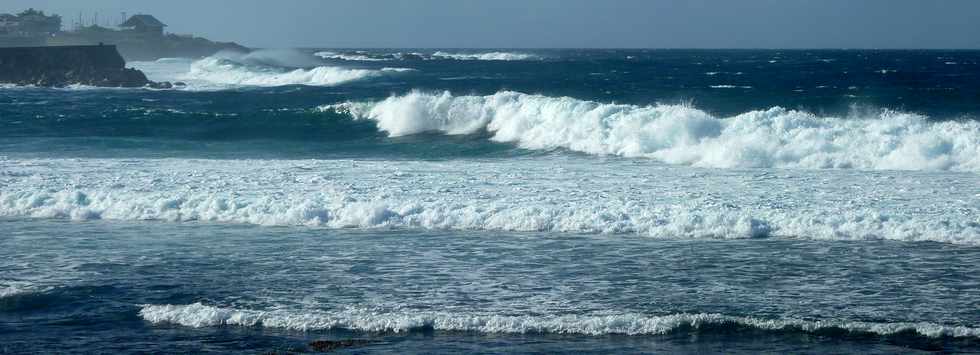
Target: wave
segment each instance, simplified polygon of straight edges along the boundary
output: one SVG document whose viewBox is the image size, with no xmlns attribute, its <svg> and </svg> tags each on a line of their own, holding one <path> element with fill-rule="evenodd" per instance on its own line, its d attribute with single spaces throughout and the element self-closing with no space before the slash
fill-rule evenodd
<svg viewBox="0 0 980 355">
<path fill-rule="evenodd" d="M 687 105 L 658 105 L 642 106 L 592 102 L 566 97 L 551 97 L 506 91 L 487 96 L 455 96 L 448 92 L 428 93 L 415 91 L 374 102 L 348 102 L 320 107 L 320 111 L 333 111 L 360 119 L 374 120 L 379 128 L 394 137 L 427 132 L 440 132 L 451 135 L 471 134 L 486 130 L 494 141 L 516 143 L 522 148 L 545 150 L 560 148 L 592 154 L 650 158 L 672 164 L 719 168 L 780 168 L 898 170 L 927 170 L 980 171 L 980 122 L 968 120 L 958 121 L 933 121 L 922 115 L 888 110 L 852 117 L 824 117 L 805 112 L 777 107 L 721 118 Z"/>
<path fill-rule="evenodd" d="M 15 286 L 10 286 L 6 287 L 0 287 L 0 299 L 10 297 L 18 296 L 31 293 L 31 290 Z"/>
<path fill-rule="evenodd" d="M 400 228 L 415 229 L 608 234 L 632 234 L 661 239 L 736 239 L 786 237 L 820 240 L 870 240 L 927 241 L 980 246 L 980 225 L 971 216 L 938 218 L 930 214 L 902 214 L 885 212 L 875 208 L 848 207 L 844 210 L 813 206 L 805 210 L 783 209 L 741 209 L 717 206 L 675 205 L 652 205 L 637 202 L 615 201 L 620 198 L 577 200 L 573 193 L 569 200 L 550 200 L 530 192 L 515 196 L 461 198 L 452 194 L 437 194 L 424 198 L 405 192 L 403 198 L 370 196 L 361 198 L 342 191 L 301 191 L 279 194 L 256 194 L 245 187 L 230 185 L 234 191 L 219 191 L 221 185 L 194 186 L 205 191 L 183 191 L 181 186 L 156 192 L 120 190 L 116 188 L 77 190 L 55 190 L 43 188 L 16 188 L 12 186 L 0 192 L 0 216 L 84 220 L 156 220 L 178 222 L 198 221 L 276 226 L 304 226 L 330 228 Z M 231 181 L 243 179 L 267 179 L 260 176 L 216 176 L 214 181 Z M 143 186 L 143 181 L 118 181 L 113 184 Z M 368 194 L 384 196 L 387 186 Z M 464 195 L 487 194 L 478 190 Z M 282 191 L 290 191 L 290 186 L 278 186 Z M 155 181 L 167 178 L 163 172 Z M 415 193 L 426 193 L 431 186 Z"/>
<path fill-rule="evenodd" d="M 310 69 L 302 69 L 284 70 L 272 67 L 249 66 L 229 60 L 216 57 L 209 57 L 197 61 L 191 64 L 190 72 L 183 76 L 183 80 L 194 81 L 201 81 L 218 84 L 268 87 L 273 86 L 298 85 L 321 86 L 332 86 L 358 80 L 380 76 L 382 72 L 377 70 L 361 69 L 351 69 L 327 66 L 321 66 Z"/>
<path fill-rule="evenodd" d="M 209 306 L 199 303 L 186 305 L 143 305 L 139 312 L 141 318 L 155 324 L 168 323 L 191 327 L 232 326 L 259 326 L 304 331 L 339 329 L 370 332 L 406 332 L 425 329 L 450 331 L 489 333 L 544 334 L 573 334 L 594 336 L 611 335 L 663 335 L 678 331 L 722 329 L 727 330 L 744 327 L 765 331 L 784 331 L 810 333 L 833 331 L 884 336 L 912 333 L 918 336 L 933 338 L 980 338 L 980 328 L 953 326 L 924 322 L 867 322 L 835 320 L 774 319 L 699 313 L 695 314 L 683 313 L 655 316 L 639 314 L 604 315 L 556 315 L 514 316 L 436 312 L 380 312 L 364 309 L 351 309 L 328 313 L 242 310 Z"/>
<path fill-rule="evenodd" d="M 0 89 L 14 91 L 12 90 L 35 91 L 121 91 L 145 90 L 149 87 L 108 87 L 79 84 L 71 84 L 60 87 L 55 87 L 37 86 L 32 84 L 24 85 L 5 83 L 0 83 Z"/>
<path fill-rule="evenodd" d="M 324 86 L 334 86 L 360 80 L 375 78 L 390 74 L 411 71 L 415 69 L 404 68 L 361 69 L 324 65 L 323 61 L 306 53 L 293 50 L 261 50 L 248 53 L 223 52 L 197 60 L 177 58 L 165 58 L 150 62 L 132 62 L 132 66 L 145 72 L 149 79 L 157 81 L 184 82 L 187 90 L 211 90 L 242 86 L 272 87 L 291 85 Z"/>
<path fill-rule="evenodd" d="M 472 53 L 456 53 L 438 51 L 430 55 L 432 59 L 470 60 L 491 61 L 523 61 L 540 59 L 540 57 L 533 54 L 509 52 L 494 52 Z"/>
<path fill-rule="evenodd" d="M 710 88 L 717 89 L 752 89 L 753 87 L 752 86 L 742 85 L 743 86 L 727 84 L 722 84 L 720 85 L 710 85 Z"/>
<path fill-rule="evenodd" d="M 315 56 L 327 59 L 350 61 L 384 61 L 391 60 L 394 58 L 386 57 L 377 57 L 371 56 L 364 52 L 342 53 L 327 51 L 322 51 L 314 53 Z"/>
<path fill-rule="evenodd" d="M 397 60 L 401 61 L 408 60 L 448 60 L 471 61 L 518 61 L 537 60 L 542 58 L 538 55 L 525 53 L 492 51 L 494 52 L 472 52 L 458 53 L 439 51 L 430 54 L 415 52 L 403 52 L 387 53 L 381 52 L 373 53 L 365 51 L 349 51 L 345 52 L 331 51 L 321 51 L 314 53 L 314 56 L 330 60 L 353 61 L 390 61 Z"/>
<path fill-rule="evenodd" d="M 411 68 L 388 67 L 387 67 L 385 67 L 380 70 L 383 72 L 394 72 L 398 73 L 409 72 L 418 71 L 417 69 Z"/>
</svg>

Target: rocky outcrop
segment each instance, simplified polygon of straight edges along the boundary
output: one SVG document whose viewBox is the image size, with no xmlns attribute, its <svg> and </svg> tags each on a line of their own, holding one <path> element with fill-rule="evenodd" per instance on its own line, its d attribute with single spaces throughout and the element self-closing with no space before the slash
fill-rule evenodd
<svg viewBox="0 0 980 355">
<path fill-rule="evenodd" d="M 170 83 L 157 83 L 149 81 L 142 71 L 125 67 L 125 62 L 118 52 L 115 46 L 107 45 L 90 46 L 15 47 L 9 48 L 0 48 L 0 83 L 9 83 L 19 85 L 33 85 L 47 87 L 60 87 L 77 84 L 105 87 L 168 87 Z"/>
</svg>

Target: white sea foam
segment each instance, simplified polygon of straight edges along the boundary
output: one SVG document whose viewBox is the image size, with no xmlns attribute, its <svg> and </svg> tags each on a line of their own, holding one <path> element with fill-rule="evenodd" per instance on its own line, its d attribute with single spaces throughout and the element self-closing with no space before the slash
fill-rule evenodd
<svg viewBox="0 0 980 355">
<path fill-rule="evenodd" d="M 320 228 L 382 228 L 607 234 L 630 234 L 663 239 L 730 239 L 783 237 L 828 240 L 872 240 L 927 241 L 980 246 L 980 194 L 972 195 L 978 182 L 976 175 L 943 173 L 925 176 L 896 172 L 854 176 L 836 171 L 799 171 L 778 179 L 751 170 L 708 174 L 688 169 L 638 165 L 628 161 L 598 163 L 586 156 L 572 162 L 544 159 L 498 163 L 457 161 L 449 165 L 433 162 L 139 160 L 6 160 L 0 170 L 0 216 L 82 220 L 153 220 L 179 222 L 200 221 L 278 226 L 308 226 Z"/>
<path fill-rule="evenodd" d="M 253 199 L 221 194 L 156 193 L 140 194 L 103 191 L 59 191 L 27 193 L 0 193 L 0 216 L 27 216 L 39 218 L 65 218 L 75 220 L 109 219 L 122 220 L 206 221 L 256 224 L 261 225 L 301 225 L 334 228 L 367 228 L 390 227 L 435 229 L 574 232 L 587 233 L 639 233 L 661 238 L 747 238 L 768 236 L 773 229 L 769 223 L 745 213 L 715 212 L 701 212 L 669 207 L 630 210 L 623 207 L 606 209 L 600 204 L 573 207 L 512 205 L 502 201 L 485 203 L 434 199 L 427 202 L 387 200 L 361 201 L 342 194 L 323 194 L 306 198 L 297 196 L 263 197 Z M 868 226 L 878 231 L 882 226 Z"/>
<path fill-rule="evenodd" d="M 356 118 L 375 120 L 379 128 L 396 137 L 430 131 L 437 131 L 453 135 L 489 131 L 494 141 L 515 143 L 526 149 L 546 149 L 563 148 L 592 154 L 650 158 L 673 164 L 723 168 L 848 168 L 878 170 L 931 170 L 980 171 L 980 122 L 970 120 L 933 122 L 921 115 L 887 110 L 851 117 L 822 117 L 806 112 L 775 107 L 724 118 L 719 118 L 687 105 L 659 105 L 643 106 L 590 102 L 567 97 L 551 97 L 513 92 L 502 92 L 487 96 L 454 96 L 448 92 L 438 93 L 413 92 L 376 102 L 353 102 L 324 106 L 320 109 L 345 112 Z"/>
<path fill-rule="evenodd" d="M 254 86 L 274 86 L 295 85 L 328 86 L 337 85 L 352 81 L 379 76 L 381 72 L 377 70 L 361 69 L 351 69 L 339 67 L 321 66 L 311 69 L 304 69 L 282 70 L 278 68 L 252 66 L 248 66 L 217 57 L 207 57 L 191 64 L 190 71 L 183 78 L 190 81 L 203 81 L 211 83 L 220 84 Z"/>
<path fill-rule="evenodd" d="M 416 59 L 435 60 L 485 61 L 517 61 L 536 60 L 542 58 L 534 54 L 524 53 L 492 51 L 494 52 L 462 52 L 458 53 L 442 51 L 438 51 L 430 54 L 420 53 L 379 53 L 373 54 L 362 51 L 345 52 L 331 51 L 322 51 L 314 53 L 314 56 L 326 59 L 348 61 L 383 61 Z"/>
<path fill-rule="evenodd" d="M 304 331 L 332 329 L 343 329 L 372 332 L 403 332 L 421 329 L 431 329 L 439 331 L 460 331 L 486 333 L 526 333 L 573 334 L 597 336 L 614 334 L 627 335 L 660 335 L 686 328 L 700 329 L 715 326 L 739 326 L 771 331 L 798 331 L 812 333 L 824 330 L 843 330 L 851 332 L 890 335 L 905 332 L 913 332 L 921 336 L 934 338 L 947 337 L 980 337 L 980 329 L 962 326 L 950 326 L 925 322 L 913 323 L 909 322 L 881 323 L 835 320 L 774 319 L 699 313 L 694 314 L 684 313 L 654 316 L 637 314 L 597 315 L 535 315 L 513 316 L 435 312 L 382 312 L 366 309 L 348 309 L 330 313 L 244 310 L 216 307 L 196 303 L 187 305 L 144 305 L 138 314 L 145 320 L 155 324 L 168 323 L 191 327 L 234 326 L 259 326 Z"/>
<path fill-rule="evenodd" d="M 45 90 L 68 91 L 119 91 L 140 90 L 145 88 L 139 87 L 135 88 L 131 87 L 114 87 L 96 86 L 80 84 L 71 84 L 60 87 L 47 87 L 37 86 L 32 84 L 24 85 L 5 83 L 0 83 L 0 89 L 5 90 Z"/>
<path fill-rule="evenodd" d="M 431 55 L 432 58 L 437 59 L 468 60 L 495 61 L 523 61 L 540 59 L 540 57 L 534 54 L 510 52 L 496 52 L 470 53 L 454 53 L 441 51 L 437 51 Z"/>
<path fill-rule="evenodd" d="M 39 272 L 40 275 L 30 275 L 33 276 L 37 276 L 41 280 L 28 281 L 22 280 L 14 281 L 0 280 L 0 298 L 14 297 L 19 296 L 46 292 L 53 288 L 51 285 L 42 286 L 42 284 L 49 283 L 64 277 L 72 272 L 59 273 L 57 276 Z"/>
<path fill-rule="evenodd" d="M 360 53 L 342 53 L 327 51 L 315 52 L 314 55 L 325 59 L 329 59 L 349 61 L 386 61 L 394 58 L 384 58 L 372 57 L 366 54 Z"/>
<path fill-rule="evenodd" d="M 414 69 L 404 68 L 362 69 L 331 66 L 324 66 L 322 62 L 306 53 L 290 50 L 262 50 L 246 54 L 230 52 L 223 52 L 198 60 L 178 58 L 167 58 L 149 62 L 134 62 L 129 64 L 144 71 L 149 79 L 156 81 L 183 82 L 187 84 L 184 90 L 217 90 L 243 86 L 254 86 L 269 87 L 290 85 L 333 86 L 360 80 L 378 77 L 390 73 L 409 71 Z"/>
<path fill-rule="evenodd" d="M 417 71 L 417 69 L 411 68 L 390 67 L 385 67 L 380 70 L 383 72 L 391 72 L 400 73 Z"/>
<path fill-rule="evenodd" d="M 0 287 L 0 298 L 10 297 L 25 294 L 31 292 L 23 288 L 18 287 L 14 286 L 8 286 L 6 287 Z"/>
<path fill-rule="evenodd" d="M 719 89 L 733 89 L 737 88 L 746 89 L 750 89 L 753 87 L 751 86 L 743 86 L 726 84 L 723 84 L 719 85 L 711 85 L 710 88 Z"/>
</svg>

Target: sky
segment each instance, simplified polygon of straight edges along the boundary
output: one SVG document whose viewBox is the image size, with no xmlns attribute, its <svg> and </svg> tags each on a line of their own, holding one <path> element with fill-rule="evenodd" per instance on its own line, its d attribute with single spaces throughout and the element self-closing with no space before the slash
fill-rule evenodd
<svg viewBox="0 0 980 355">
<path fill-rule="evenodd" d="M 122 12 L 152 14 L 168 25 L 168 32 L 202 36 L 213 40 L 234 41 L 251 47 L 272 48 L 299 47 L 500 48 L 963 48 L 980 49 L 980 0 L 495 0 L 63 0 L 2 0 L 0 12 L 16 12 L 29 7 L 63 15 L 66 28 L 76 22 L 80 13 L 88 24 L 98 12 L 100 22 L 118 23 Z"/>
</svg>

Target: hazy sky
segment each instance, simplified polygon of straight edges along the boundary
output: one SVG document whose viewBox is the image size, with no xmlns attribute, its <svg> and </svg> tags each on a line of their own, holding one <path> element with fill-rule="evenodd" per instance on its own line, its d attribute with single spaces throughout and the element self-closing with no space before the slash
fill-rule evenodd
<svg viewBox="0 0 980 355">
<path fill-rule="evenodd" d="M 233 41 L 255 47 L 537 47 L 752 48 L 980 48 L 980 0 L 495 0 L 139 0 L 2 0 L 0 12 L 14 12 L 29 7 L 62 14 L 66 27 L 74 24 L 81 10 L 87 23 L 97 11 L 101 21 L 118 22 L 122 12 L 153 14 L 169 26 L 168 32 L 190 33 L 216 40 Z"/>
</svg>

